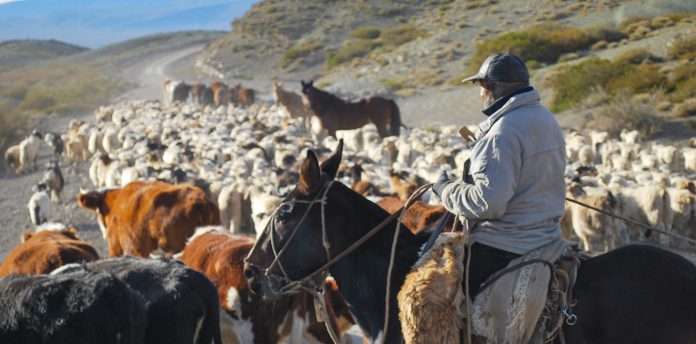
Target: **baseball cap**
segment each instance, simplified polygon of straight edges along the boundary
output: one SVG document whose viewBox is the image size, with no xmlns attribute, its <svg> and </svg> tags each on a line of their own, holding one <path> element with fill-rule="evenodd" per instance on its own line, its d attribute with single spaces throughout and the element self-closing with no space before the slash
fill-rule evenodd
<svg viewBox="0 0 696 344">
<path fill-rule="evenodd" d="M 485 80 L 505 82 L 529 82 L 529 73 L 523 60 L 512 54 L 506 53 L 504 54 L 498 54 L 490 55 L 482 64 L 477 74 L 466 78 L 461 81 L 464 82 L 479 80 Z"/>
</svg>

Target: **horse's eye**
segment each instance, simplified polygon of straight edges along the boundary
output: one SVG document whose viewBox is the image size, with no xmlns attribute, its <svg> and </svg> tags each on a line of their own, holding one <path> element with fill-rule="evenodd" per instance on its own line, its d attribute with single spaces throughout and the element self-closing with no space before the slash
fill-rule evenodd
<svg viewBox="0 0 696 344">
<path fill-rule="evenodd" d="M 289 203 L 285 203 L 281 204 L 278 210 L 277 214 L 277 218 L 282 221 L 288 219 L 293 210 L 294 206 L 293 204 L 288 202 Z"/>
</svg>

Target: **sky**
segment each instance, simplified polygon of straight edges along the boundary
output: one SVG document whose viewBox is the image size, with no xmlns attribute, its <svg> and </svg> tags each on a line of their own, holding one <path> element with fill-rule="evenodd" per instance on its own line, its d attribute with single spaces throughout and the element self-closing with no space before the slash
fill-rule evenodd
<svg viewBox="0 0 696 344">
<path fill-rule="evenodd" d="M 230 30 L 230 21 L 244 14 L 256 0 L 0 0 L 0 41 L 12 39 L 54 39 L 91 48 L 99 47 L 128 39 L 161 32 L 189 30 Z"/>
</svg>

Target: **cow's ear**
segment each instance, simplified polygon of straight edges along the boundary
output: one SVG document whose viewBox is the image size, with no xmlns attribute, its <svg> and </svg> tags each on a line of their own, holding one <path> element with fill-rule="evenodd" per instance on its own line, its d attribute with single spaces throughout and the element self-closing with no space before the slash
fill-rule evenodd
<svg viewBox="0 0 696 344">
<path fill-rule="evenodd" d="M 86 193 L 78 195 L 78 204 L 82 207 L 88 209 L 96 210 L 100 208 L 102 204 L 104 199 L 105 193 L 101 192 L 90 192 Z"/>
<path fill-rule="evenodd" d="M 343 139 L 340 139 L 337 147 L 332 155 L 324 161 L 322 162 L 321 167 L 321 171 L 330 177 L 331 180 L 335 179 L 342 159 L 343 143 Z"/>
<path fill-rule="evenodd" d="M 27 241 L 33 236 L 33 232 L 26 232 L 22 235 L 21 240 L 22 244 L 23 243 Z"/>
<path fill-rule="evenodd" d="M 308 195 L 312 194 L 320 189 L 321 185 L 321 171 L 316 154 L 311 150 L 307 150 L 307 156 L 302 163 L 300 167 L 300 176 L 297 188 L 298 191 L 303 194 Z"/>
<path fill-rule="evenodd" d="M 687 188 L 692 194 L 696 194 L 696 184 L 695 186 L 694 182 L 689 182 L 688 181 Z"/>
</svg>

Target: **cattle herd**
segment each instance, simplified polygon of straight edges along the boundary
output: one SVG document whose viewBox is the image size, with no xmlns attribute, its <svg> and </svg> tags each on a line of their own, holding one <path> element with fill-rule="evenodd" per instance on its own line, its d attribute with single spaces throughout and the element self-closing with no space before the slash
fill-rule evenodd
<svg viewBox="0 0 696 344">
<path fill-rule="evenodd" d="M 296 94 L 274 84 L 275 104 L 256 103 L 253 90 L 216 82 L 210 85 L 166 81 L 163 101 L 128 101 L 98 108 L 93 122 L 72 120 L 63 134 L 36 131 L 4 153 L 6 162 L 18 175 L 37 169 L 38 149 L 43 143 L 52 149 L 51 160 L 28 203 L 27 216 L 36 227 L 9 254 L 0 266 L 0 343 L 70 343 L 302 343 L 313 342 L 330 343 L 328 332 L 317 318 L 311 295 L 303 293 L 277 300 L 264 300 L 249 291 L 243 272 L 243 260 L 276 207 L 298 182 L 299 159 L 311 148 L 321 156 L 333 150 L 341 138 L 345 146 L 338 179 L 388 211 L 395 212 L 418 186 L 436 180 L 443 169 L 460 176 L 473 143 L 465 138 L 477 132 L 476 127 L 401 128 L 390 133 L 372 122 L 358 128 L 326 130 L 327 124 L 306 99 L 308 94 Z M 696 138 L 679 146 L 641 141 L 637 132 L 625 131 L 615 138 L 604 132 L 567 131 L 567 196 L 668 232 L 696 236 Z M 568 202 L 561 226 L 566 237 L 579 239 L 584 249 L 596 253 L 645 238 L 644 234 L 619 220 Z M 110 258 L 100 258 L 91 245 L 79 239 L 77 228 L 62 224 L 50 208 L 63 206 L 67 202 L 76 202 L 80 207 L 92 211 L 106 241 Z M 421 231 L 446 212 L 427 194 L 405 213 L 404 225 L 413 232 Z M 74 165 L 86 160 L 92 188 L 77 195 L 62 195 L 64 181 L 60 167 Z M 334 325 L 341 334 L 355 324 L 334 280 L 325 280 L 329 307 L 337 319 Z M 684 244 L 666 237 L 647 238 L 677 247 Z"/>
</svg>

